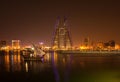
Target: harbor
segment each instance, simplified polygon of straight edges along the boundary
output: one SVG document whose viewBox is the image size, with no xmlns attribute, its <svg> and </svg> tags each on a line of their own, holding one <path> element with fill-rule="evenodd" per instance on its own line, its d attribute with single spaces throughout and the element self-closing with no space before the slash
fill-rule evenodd
<svg viewBox="0 0 120 82">
<path fill-rule="evenodd" d="M 113 0 L 76 0 L 78 1 L 72 0 L 36 0 L 2 0 L 0 3 L 0 12 L 1 10 L 0 17 L 1 21 L 0 22 L 0 82 L 120 82 L 120 36 L 119 38 L 120 32 L 120 2 Z"/>
</svg>

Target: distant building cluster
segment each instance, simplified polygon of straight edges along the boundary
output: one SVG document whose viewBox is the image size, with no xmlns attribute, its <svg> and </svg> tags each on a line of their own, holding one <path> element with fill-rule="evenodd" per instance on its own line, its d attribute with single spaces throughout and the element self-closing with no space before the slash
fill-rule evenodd
<svg viewBox="0 0 120 82">
<path fill-rule="evenodd" d="M 83 45 L 82 43 L 78 49 L 83 50 L 119 50 L 120 49 L 120 45 L 118 44 L 113 40 L 111 40 L 107 42 L 90 42 L 89 38 L 85 38 L 84 43 L 83 41 Z"/>
<path fill-rule="evenodd" d="M 62 19 L 59 18 L 58 20 L 54 34 L 54 37 L 52 41 L 52 45 L 51 47 L 47 46 L 42 42 L 38 45 L 36 45 L 45 50 L 51 50 L 49 49 L 54 50 L 120 50 L 120 45 L 118 44 L 113 40 L 111 40 L 107 42 L 92 42 L 89 38 L 85 38 L 82 43 L 81 43 L 76 47 L 73 46 L 70 34 L 66 24 L 66 18 Z M 6 51 L 13 50 L 17 50 L 28 49 L 28 50 L 33 48 L 31 47 L 32 43 L 30 46 L 26 46 L 22 47 L 24 46 L 21 47 L 21 41 L 19 40 L 13 40 L 11 41 L 11 45 L 8 45 L 7 41 L 3 40 L 1 40 L 0 43 L 0 50 L 8 50 Z"/>
<path fill-rule="evenodd" d="M 0 43 L 0 50 L 7 50 L 5 51 L 14 50 L 20 50 L 20 40 L 13 40 L 11 41 L 11 45 L 8 45 L 7 41 L 3 40 L 1 40 Z"/>
</svg>

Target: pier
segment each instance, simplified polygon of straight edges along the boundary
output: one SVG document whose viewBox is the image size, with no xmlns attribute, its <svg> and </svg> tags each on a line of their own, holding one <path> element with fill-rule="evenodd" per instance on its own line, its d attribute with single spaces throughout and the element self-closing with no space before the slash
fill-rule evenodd
<svg viewBox="0 0 120 82">
<path fill-rule="evenodd" d="M 120 56 L 120 51 L 87 51 L 73 50 L 60 50 L 56 52 L 59 52 L 57 53 L 64 54 L 79 54 L 81 56 L 92 56 L 90 57 L 99 56 Z"/>
</svg>

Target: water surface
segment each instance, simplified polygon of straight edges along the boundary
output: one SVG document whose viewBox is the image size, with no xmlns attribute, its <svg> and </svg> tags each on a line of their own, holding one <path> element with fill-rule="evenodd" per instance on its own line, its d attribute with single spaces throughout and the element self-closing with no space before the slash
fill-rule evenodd
<svg viewBox="0 0 120 82">
<path fill-rule="evenodd" d="M 17 53 L 16 53 L 12 55 L 6 54 L 1 54 L 0 57 L 0 79 L 2 82 L 6 81 L 23 82 L 61 82 L 120 82 L 120 57 L 81 57 L 80 54 L 63 54 L 51 53 L 47 53 L 44 59 L 44 61 L 24 61 L 23 57 Z"/>
</svg>

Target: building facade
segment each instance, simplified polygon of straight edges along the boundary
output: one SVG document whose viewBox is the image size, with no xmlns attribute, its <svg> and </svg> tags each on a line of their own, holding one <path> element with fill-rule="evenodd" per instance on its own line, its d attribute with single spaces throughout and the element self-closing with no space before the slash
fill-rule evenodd
<svg viewBox="0 0 120 82">
<path fill-rule="evenodd" d="M 72 43 L 71 39 L 70 34 L 66 25 L 66 18 L 62 19 L 58 18 L 58 23 L 57 23 L 54 35 L 53 41 L 53 45 L 52 45 L 54 49 L 62 50 L 65 49 L 71 49 L 72 47 Z"/>
<path fill-rule="evenodd" d="M 7 42 L 8 41 L 2 40 L 0 42 L 0 50 L 6 50 Z"/>
<path fill-rule="evenodd" d="M 16 50 L 20 49 L 20 40 L 12 40 L 12 49 Z"/>
</svg>

